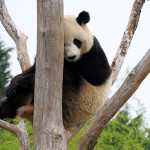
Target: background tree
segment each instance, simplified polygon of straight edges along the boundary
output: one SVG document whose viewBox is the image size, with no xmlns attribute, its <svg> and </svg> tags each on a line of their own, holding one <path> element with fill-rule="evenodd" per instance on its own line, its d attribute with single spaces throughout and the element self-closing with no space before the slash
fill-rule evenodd
<svg viewBox="0 0 150 150">
<path fill-rule="evenodd" d="M 9 61 L 10 57 L 10 53 L 12 50 L 12 48 L 6 48 L 3 43 L 4 42 L 0 41 L 0 102 L 3 98 L 5 93 L 6 84 L 7 85 L 11 77 L 10 71 L 9 69 L 10 63 Z"/>
<path fill-rule="evenodd" d="M 119 149 L 126 150 L 135 149 L 142 150 L 146 150 L 150 149 L 150 129 L 145 126 L 144 115 L 144 109 L 143 109 L 141 104 L 137 105 L 139 106 L 136 116 L 133 118 L 131 117 L 130 108 L 132 108 L 128 105 L 125 106 L 112 121 L 108 125 L 105 129 L 101 136 L 101 140 L 98 140 L 98 142 L 95 148 L 95 150 L 97 149 L 98 150 L 98 146 L 101 150 L 109 149 L 114 150 L 121 150 Z M 139 110 L 140 112 L 139 114 L 138 112 Z"/>
</svg>

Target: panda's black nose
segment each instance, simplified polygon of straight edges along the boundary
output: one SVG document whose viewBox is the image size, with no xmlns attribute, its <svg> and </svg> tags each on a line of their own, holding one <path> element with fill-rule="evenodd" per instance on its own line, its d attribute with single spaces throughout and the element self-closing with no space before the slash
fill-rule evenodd
<svg viewBox="0 0 150 150">
<path fill-rule="evenodd" d="M 68 59 L 72 59 L 71 60 L 75 58 L 77 56 L 75 55 L 71 56 L 69 56 Z"/>
</svg>

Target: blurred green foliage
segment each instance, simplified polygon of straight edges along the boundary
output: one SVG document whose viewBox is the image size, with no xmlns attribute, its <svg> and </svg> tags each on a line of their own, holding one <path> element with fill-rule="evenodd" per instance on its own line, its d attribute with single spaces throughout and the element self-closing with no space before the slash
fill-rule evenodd
<svg viewBox="0 0 150 150">
<path fill-rule="evenodd" d="M 131 117 L 130 111 L 130 107 L 127 105 L 124 106 L 122 110 L 120 110 L 118 114 L 113 118 L 107 126 L 102 133 L 100 138 L 99 138 L 94 150 L 150 150 L 150 130 L 147 126 L 144 119 L 144 109 L 142 105 L 140 104 L 138 104 L 138 108 L 136 112 L 136 116 L 135 117 Z M 85 129 L 89 123 L 90 122 L 88 122 L 72 140 L 69 144 L 69 146 L 68 150 L 76 150 L 79 140 Z"/>
<path fill-rule="evenodd" d="M 6 86 L 8 83 L 11 77 L 10 70 L 9 71 L 10 62 L 9 64 L 10 53 L 12 50 L 12 48 L 6 48 L 3 43 L 4 42 L 0 41 L 0 101 L 4 98 L 5 90 Z"/>
</svg>

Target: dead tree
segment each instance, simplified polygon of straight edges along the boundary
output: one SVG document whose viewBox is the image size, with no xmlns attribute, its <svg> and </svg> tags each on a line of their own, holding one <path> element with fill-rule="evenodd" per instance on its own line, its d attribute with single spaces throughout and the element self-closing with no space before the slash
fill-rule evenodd
<svg viewBox="0 0 150 150">
<path fill-rule="evenodd" d="M 35 98 L 35 112 L 33 130 L 34 128 L 34 146 L 36 150 L 47 149 L 51 149 L 56 150 L 60 149 L 64 150 L 68 148 L 67 147 L 65 132 L 63 127 L 61 102 L 62 96 L 62 91 L 63 55 L 63 47 L 64 43 L 63 38 L 63 1 L 59 0 L 39 0 L 37 5 L 38 17 L 37 58 L 36 75 Z M 94 118 L 92 122 L 83 135 L 80 141 L 78 146 L 78 150 L 82 149 L 85 150 L 91 150 L 94 148 L 97 139 L 107 124 L 110 120 L 136 90 L 144 79 L 149 74 L 150 70 L 150 49 L 130 73 L 122 85 L 116 93 L 106 102 L 104 106 L 100 111 Z M 141 11 L 145 0 L 135 0 L 133 6 L 127 27 L 125 31 L 119 48 L 112 64 L 113 82 L 115 82 L 133 37 L 137 27 Z M 9 15 L 6 7 L 5 6 L 4 0 L 0 0 L 0 19 L 4 26 L 7 31 L 14 40 L 17 46 L 18 54 L 18 59 L 21 65 L 22 70 L 23 70 L 30 66 L 30 65 L 27 53 L 26 42 L 26 37 L 16 26 Z M 15 133 L 18 135 L 14 129 L 16 129 L 16 126 L 6 123 L 0 120 L 0 127 Z M 27 137 L 25 135 L 26 147 L 21 146 L 22 148 L 21 150 L 25 149 L 29 149 L 29 146 Z M 21 144 L 25 144 L 22 141 Z"/>
</svg>

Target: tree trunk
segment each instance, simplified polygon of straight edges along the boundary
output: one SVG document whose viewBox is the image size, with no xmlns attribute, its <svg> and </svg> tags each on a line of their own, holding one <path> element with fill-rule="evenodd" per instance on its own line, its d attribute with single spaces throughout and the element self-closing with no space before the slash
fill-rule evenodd
<svg viewBox="0 0 150 150">
<path fill-rule="evenodd" d="M 63 22 L 63 0 L 48 0 L 46 1 L 42 0 L 38 0 L 37 3 L 37 47 L 36 74 L 35 85 L 34 118 L 33 126 L 34 132 L 34 146 L 35 150 L 63 150 L 67 149 L 67 145 L 66 138 L 64 132 L 62 117 L 62 90 L 63 64 L 64 56 L 63 52 L 64 42 L 64 36 L 63 31 L 64 33 Z"/>
</svg>

